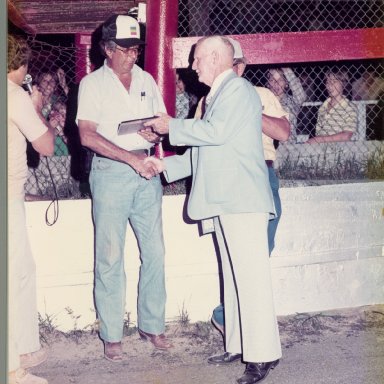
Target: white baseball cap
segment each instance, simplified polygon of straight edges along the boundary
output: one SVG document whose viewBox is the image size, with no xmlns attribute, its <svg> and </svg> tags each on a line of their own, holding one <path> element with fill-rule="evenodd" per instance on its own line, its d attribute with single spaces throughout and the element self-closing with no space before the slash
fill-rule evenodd
<svg viewBox="0 0 384 384">
<path fill-rule="evenodd" d="M 240 43 L 234 39 L 230 37 L 227 37 L 228 39 L 231 43 L 234 49 L 234 59 L 243 59 L 244 57 L 242 49 Z"/>
<path fill-rule="evenodd" d="M 137 45 L 143 45 L 146 43 L 140 39 L 140 26 L 137 20 L 131 16 L 123 15 L 113 15 L 102 25 L 102 40 L 107 41 L 112 40 L 120 46 L 127 48 Z"/>
</svg>

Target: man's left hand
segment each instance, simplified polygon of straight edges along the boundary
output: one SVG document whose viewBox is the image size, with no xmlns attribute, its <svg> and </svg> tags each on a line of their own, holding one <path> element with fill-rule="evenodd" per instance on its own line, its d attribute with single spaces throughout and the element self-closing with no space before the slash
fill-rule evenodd
<svg viewBox="0 0 384 384">
<path fill-rule="evenodd" d="M 137 133 L 149 142 L 153 143 L 157 143 L 161 141 L 163 137 L 153 131 L 153 129 L 149 127 L 146 127 L 146 128 L 139 130 Z"/>
<path fill-rule="evenodd" d="M 169 122 L 172 118 L 170 116 L 164 113 L 158 113 L 156 114 L 160 117 L 148 121 L 148 122 L 144 123 L 145 128 L 146 127 L 152 127 L 153 131 L 154 131 L 159 134 L 168 134 L 169 132 Z"/>
</svg>

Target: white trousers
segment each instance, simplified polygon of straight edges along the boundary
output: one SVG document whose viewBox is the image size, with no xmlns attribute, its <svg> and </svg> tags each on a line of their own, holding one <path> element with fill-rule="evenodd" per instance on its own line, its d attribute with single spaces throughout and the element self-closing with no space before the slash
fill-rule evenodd
<svg viewBox="0 0 384 384">
<path fill-rule="evenodd" d="M 280 358 L 282 354 L 277 319 L 275 314 L 268 246 L 267 230 L 269 215 L 265 213 L 242 213 L 236 214 L 222 215 L 214 219 L 215 230 L 220 252 L 222 263 L 224 291 L 225 337 L 226 351 L 232 353 L 242 353 L 244 362 L 269 362 Z"/>
<path fill-rule="evenodd" d="M 36 267 L 31 250 L 27 231 L 24 200 L 10 200 L 8 204 L 8 312 L 8 329 L 9 333 L 8 342 L 8 371 L 12 371 L 20 367 L 20 355 L 22 354 L 34 352 L 40 349 L 37 306 L 36 289 Z"/>
</svg>

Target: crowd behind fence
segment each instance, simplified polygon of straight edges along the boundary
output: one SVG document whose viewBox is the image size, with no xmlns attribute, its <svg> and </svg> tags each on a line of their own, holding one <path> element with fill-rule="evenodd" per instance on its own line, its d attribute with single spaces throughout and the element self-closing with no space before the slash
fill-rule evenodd
<svg viewBox="0 0 384 384">
<path fill-rule="evenodd" d="M 276 94 L 281 89 L 280 102 L 289 112 L 291 127 L 291 137 L 286 143 L 277 143 L 277 159 L 275 166 L 282 182 L 297 180 L 335 182 L 380 179 L 384 179 L 384 60 L 358 60 L 352 61 L 274 65 L 248 65 L 244 76 L 255 85 L 269 88 Z M 29 70 L 35 82 L 44 90 L 46 102 L 43 113 L 49 123 L 56 128 L 55 156 L 51 157 L 38 157 L 29 146 L 28 153 L 29 175 L 26 187 L 27 197 L 33 199 L 73 198 L 90 197 L 88 175 L 93 154 L 81 145 L 75 120 L 77 104 L 77 69 L 83 65 L 75 60 L 88 56 L 72 43 L 63 45 L 62 39 L 50 44 L 30 35 L 29 42 L 35 54 Z M 193 1 L 181 0 L 179 8 L 179 36 L 190 36 L 216 33 L 231 34 L 298 31 L 320 29 L 337 29 L 379 27 L 383 19 L 383 1 L 377 1 Z M 178 73 L 184 88 L 176 100 L 178 107 L 188 108 L 188 112 L 177 109 L 179 116 L 192 116 L 195 102 L 209 90 L 197 82 L 196 74 L 189 69 L 180 69 Z M 345 100 L 331 122 L 323 118 L 328 113 L 327 104 L 330 96 L 329 83 L 333 75 L 342 80 L 342 91 Z M 347 138 L 337 142 L 312 145 L 305 142 L 325 131 L 335 129 L 351 131 Z M 171 188 L 166 191 L 184 191 L 183 187 Z"/>
</svg>

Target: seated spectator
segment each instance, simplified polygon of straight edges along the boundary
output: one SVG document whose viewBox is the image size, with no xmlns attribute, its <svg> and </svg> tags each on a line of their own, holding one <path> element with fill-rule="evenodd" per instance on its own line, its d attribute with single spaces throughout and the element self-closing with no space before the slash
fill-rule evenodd
<svg viewBox="0 0 384 384">
<path fill-rule="evenodd" d="M 55 141 L 55 149 L 54 156 L 65 156 L 69 155 L 67 144 L 67 137 L 65 136 L 64 129 L 66 118 L 66 106 L 65 102 L 59 99 L 53 104 L 52 109 L 48 118 L 50 126 L 55 129 L 56 136 Z"/>
<path fill-rule="evenodd" d="M 196 106 L 197 102 L 197 97 L 194 95 L 186 91 L 186 86 L 184 81 L 180 74 L 177 71 L 176 76 L 176 118 L 188 118 L 190 115 L 192 109 Z"/>
<path fill-rule="evenodd" d="M 288 142 L 296 142 L 297 130 L 297 120 L 302 104 L 306 101 L 307 97 L 306 93 L 300 81 L 291 68 L 277 68 L 275 69 L 270 69 L 267 76 L 268 79 L 267 86 L 279 100 L 284 110 L 289 113 L 289 117 L 291 128 L 291 133 Z"/>
<path fill-rule="evenodd" d="M 316 136 L 308 140 L 307 143 L 316 143 L 331 142 L 350 141 L 357 128 L 357 108 L 352 102 L 345 97 L 344 92 L 349 80 L 346 71 L 336 70 L 334 71 L 328 71 L 325 76 L 325 85 L 329 96 L 319 108 L 316 129 Z"/>
<path fill-rule="evenodd" d="M 303 88 L 307 97 L 305 101 L 309 101 L 316 102 L 318 99 L 318 88 L 316 82 L 317 78 L 310 72 L 311 73 L 306 72 L 302 72 L 299 76 L 300 81 Z M 309 71 L 309 69 L 306 70 Z"/>
<path fill-rule="evenodd" d="M 63 99 L 65 100 L 68 93 L 68 87 L 66 83 L 64 71 L 60 67 L 56 73 L 48 71 L 44 71 L 39 74 L 37 80 L 37 84 L 39 89 L 43 96 L 43 108 L 42 112 L 45 118 L 47 119 L 52 109 L 54 103 L 59 99 Z"/>
<path fill-rule="evenodd" d="M 186 82 L 182 71 L 176 71 L 176 94 L 175 117 L 182 119 L 194 117 L 193 116 L 196 109 L 198 100 L 196 95 L 191 93 L 186 90 Z M 167 135 L 162 143 L 158 148 L 161 148 L 163 156 L 170 156 L 176 154 L 183 154 L 186 148 L 181 146 L 173 146 L 169 143 L 169 139 Z"/>
<path fill-rule="evenodd" d="M 54 105 L 59 102 L 61 107 L 62 113 L 66 108 L 66 98 L 69 90 L 66 83 L 65 74 L 63 70 L 59 68 L 56 73 L 47 71 L 40 74 L 37 81 L 38 87 L 43 96 L 43 105 L 42 114 L 52 127 L 56 129 L 55 150 L 55 156 L 59 156 L 68 155 L 68 149 L 62 137 L 63 135 L 63 130 L 65 119 L 65 111 L 64 114 L 64 121 L 58 112 L 54 110 Z M 61 125 L 58 124 L 59 120 L 63 121 Z"/>
<path fill-rule="evenodd" d="M 373 71 L 366 70 L 361 77 L 356 80 L 352 83 L 352 96 L 353 100 L 377 100 L 384 92 L 384 79 L 380 77 L 375 75 Z"/>
<path fill-rule="evenodd" d="M 352 99 L 358 101 L 364 100 L 369 102 L 365 104 L 366 118 L 366 140 L 384 140 L 384 110 L 383 106 L 384 102 L 384 79 L 381 77 L 371 69 L 364 72 L 361 77 L 356 80 L 352 83 Z"/>
<path fill-rule="evenodd" d="M 42 107 L 41 112 L 42 116 L 50 127 L 54 129 L 55 137 L 54 156 L 47 158 L 42 158 L 37 167 L 28 170 L 29 174 L 25 186 L 25 190 L 29 199 L 31 195 L 42 196 L 45 198 L 66 198 L 76 196 L 79 192 L 79 185 L 78 181 L 71 177 L 71 157 L 68 148 L 68 137 L 65 133 L 66 118 L 69 89 L 67 85 L 64 72 L 61 68 L 54 72 L 45 69 L 37 76 L 37 85 L 42 95 Z"/>
</svg>

